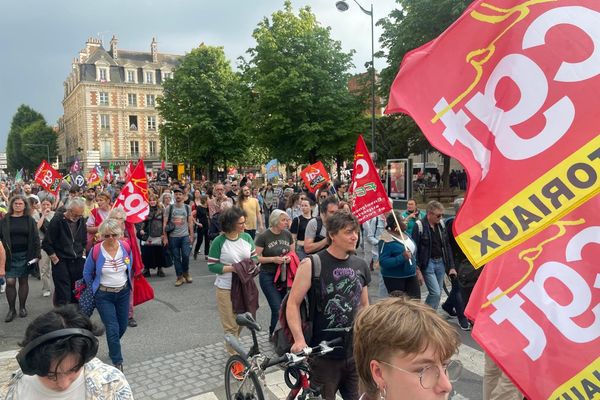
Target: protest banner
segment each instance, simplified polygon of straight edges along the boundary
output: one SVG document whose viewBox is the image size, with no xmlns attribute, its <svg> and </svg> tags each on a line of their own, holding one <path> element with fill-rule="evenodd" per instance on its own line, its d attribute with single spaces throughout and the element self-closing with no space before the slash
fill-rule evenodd
<svg viewBox="0 0 600 400">
<path fill-rule="evenodd" d="M 278 161 L 277 159 L 273 159 L 267 163 L 265 167 L 266 171 L 266 180 L 269 181 L 274 178 L 280 176 L 279 171 L 279 166 Z"/>
<path fill-rule="evenodd" d="M 314 193 L 315 191 L 327 182 L 330 181 L 330 177 L 321 161 L 316 162 L 316 163 L 309 165 L 300 172 L 300 175 L 309 190 Z"/>
<path fill-rule="evenodd" d="M 43 160 L 38 167 L 36 171 L 34 176 L 34 180 L 38 183 L 47 191 L 54 194 L 58 192 L 62 178 L 62 175 L 55 170 L 46 160 Z"/>
<path fill-rule="evenodd" d="M 412 116 L 433 146 L 457 159 L 466 169 L 469 180 L 465 201 L 453 225 L 457 241 L 473 265 L 486 265 L 484 284 L 477 283 L 477 295 L 470 300 L 468 311 L 476 320 L 474 337 L 530 399 L 544 399 L 591 398 L 599 393 L 600 333 L 595 321 L 600 319 L 597 291 L 588 299 L 584 294 L 597 285 L 598 265 L 565 256 L 565 241 L 574 240 L 578 232 L 585 232 L 585 239 L 592 243 L 599 243 L 598 218 L 593 218 L 600 189 L 600 138 L 596 131 L 600 117 L 600 3 L 592 0 L 498 0 L 491 2 L 475 1 L 455 23 L 436 39 L 406 55 L 391 89 L 387 112 L 404 112 Z M 577 227 L 569 225 L 562 237 L 550 246 L 542 242 L 575 217 L 584 219 Z M 573 272 L 551 274 L 543 260 L 556 260 Z M 514 293 L 536 299 L 526 312 L 519 308 L 523 300 Z M 527 249 L 538 251 L 543 246 L 543 256 L 527 258 Z M 540 304 L 542 299 L 554 298 L 561 306 Z M 545 287 L 539 288 L 544 276 L 554 276 Z M 573 292 L 573 301 L 565 297 L 567 285 Z M 527 274 L 519 269 L 527 259 Z M 584 352 L 587 357 L 576 357 L 577 352 Z M 548 308 L 555 307 L 554 313 L 545 313 Z M 544 379 L 530 379 L 541 373 Z M 562 368 L 566 359 L 570 368 Z M 537 333 L 526 332 L 525 326 Z"/>
<path fill-rule="evenodd" d="M 148 184 L 144 162 L 140 160 L 132 172 L 130 177 L 121 190 L 112 208 L 122 207 L 125 211 L 127 216 L 127 222 L 136 223 L 143 222 L 149 213 L 148 194 Z"/>
<path fill-rule="evenodd" d="M 380 181 L 379 176 L 371 158 L 366 145 L 361 134 L 358 138 L 355 149 L 353 173 L 352 182 L 349 190 L 353 199 L 351 208 L 353 213 L 361 224 L 375 217 L 391 210 L 391 206 L 385 189 Z"/>
</svg>

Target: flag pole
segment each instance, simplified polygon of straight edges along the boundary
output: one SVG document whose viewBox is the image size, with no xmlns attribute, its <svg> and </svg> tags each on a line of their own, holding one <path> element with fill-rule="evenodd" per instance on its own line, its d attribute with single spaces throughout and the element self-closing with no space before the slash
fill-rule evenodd
<svg viewBox="0 0 600 400">
<path fill-rule="evenodd" d="M 400 239 L 406 250 L 407 251 L 409 251 L 406 240 L 403 237 L 403 233 L 396 215 L 393 209 L 392 210 L 391 212 L 394 218 L 398 231 L 400 234 Z M 412 257 L 408 259 L 410 265 L 412 265 Z"/>
</svg>

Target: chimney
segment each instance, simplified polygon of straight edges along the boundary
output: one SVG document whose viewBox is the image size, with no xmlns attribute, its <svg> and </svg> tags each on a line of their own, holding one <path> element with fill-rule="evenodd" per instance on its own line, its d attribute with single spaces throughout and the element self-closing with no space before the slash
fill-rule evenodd
<svg viewBox="0 0 600 400">
<path fill-rule="evenodd" d="M 158 62 L 158 58 L 157 43 L 154 37 L 153 37 L 151 45 L 151 49 L 152 61 L 153 63 L 157 63 Z"/>
<path fill-rule="evenodd" d="M 113 59 L 118 59 L 118 47 L 117 49 L 118 40 L 116 36 L 114 34 L 110 42 L 110 52 Z"/>
</svg>

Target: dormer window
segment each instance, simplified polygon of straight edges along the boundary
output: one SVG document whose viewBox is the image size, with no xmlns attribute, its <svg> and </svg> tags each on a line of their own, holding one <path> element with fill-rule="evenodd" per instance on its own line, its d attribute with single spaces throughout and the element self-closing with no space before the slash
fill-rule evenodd
<svg viewBox="0 0 600 400">
<path fill-rule="evenodd" d="M 154 72 L 152 71 L 146 71 L 145 74 L 145 83 L 148 84 L 153 84 L 154 82 Z"/>
<path fill-rule="evenodd" d="M 127 83 L 136 83 L 137 70 L 130 69 L 126 71 L 127 73 Z"/>
<path fill-rule="evenodd" d="M 163 72 L 163 81 L 169 79 L 173 78 L 172 77 L 172 72 Z"/>
<path fill-rule="evenodd" d="M 98 80 L 102 82 L 106 82 L 109 80 L 108 69 L 109 68 L 103 67 L 99 67 L 98 70 Z"/>
</svg>

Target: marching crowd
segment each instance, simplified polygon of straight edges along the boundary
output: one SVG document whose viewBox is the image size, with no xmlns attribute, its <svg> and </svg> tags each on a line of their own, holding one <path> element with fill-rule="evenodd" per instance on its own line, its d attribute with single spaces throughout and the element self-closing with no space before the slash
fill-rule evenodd
<svg viewBox="0 0 600 400">
<path fill-rule="evenodd" d="M 0 276 L 9 306 L 5 322 L 27 317 L 28 278 L 31 274 L 42 280 L 42 294 L 58 308 L 35 319 L 26 332 L 20 362 L 22 373 L 13 379 L 10 399 L 43 397 L 49 391 L 90 390 L 80 371 L 97 371 L 102 380 L 115 375 L 115 390 L 125 398 L 132 395 L 123 376 L 123 357 L 119 341 L 128 327 L 135 327 L 133 294 L 136 289 L 135 276 L 166 276 L 165 269 L 174 267 L 176 287 L 194 282 L 189 269 L 190 257 L 203 257 L 216 277 L 214 285 L 218 312 L 224 333 L 239 336 L 241 329 L 235 322 L 236 314 L 257 309 L 259 295 L 253 278 L 258 275 L 258 282 L 271 310 L 269 334 L 277 328 L 281 305 L 287 295 L 287 320 L 295 352 L 326 339 L 342 338 L 345 345 L 328 356 L 311 359 L 311 378 L 326 399 L 334 399 L 338 390 L 344 399 L 358 399 L 361 391 L 367 399 L 446 398 L 461 369 L 460 362 L 451 359 L 460 344 L 457 332 L 438 314 L 445 275 L 452 279 L 452 290 L 441 308 L 458 319 L 461 330 L 472 329 L 463 310 L 477 275 L 469 268 L 457 268 L 467 261 L 452 238 L 451 219 L 443 220 L 444 206 L 434 200 L 422 211 L 412 199 L 405 210 L 381 215 L 361 225 L 351 211 L 347 182 L 327 183 L 314 193 L 292 179 L 258 186 L 246 178 L 215 182 L 171 182 L 166 187 L 150 181 L 148 188 L 149 213 L 144 221 L 135 225 L 127 221 L 124 210 L 111 207 L 119 192 L 119 185 L 101 185 L 83 190 L 75 185 L 57 196 L 40 189 L 35 183 L 0 184 L 0 204 L 7 206 L 0 214 Z M 75 289 L 83 281 L 89 289 L 104 326 L 113 368 L 96 360 L 97 341 L 84 332 L 99 330 L 75 308 L 84 301 Z M 305 338 L 300 313 L 301 303 L 314 285 L 318 287 L 320 297 L 311 338 Z M 67 337 L 71 347 L 52 351 L 31 374 L 31 360 L 51 348 L 56 337 Z M 383 301 L 369 306 L 368 288 L 374 268 L 379 268 L 382 279 L 375 284 Z M 485 398 L 490 400 L 502 374 L 498 370 Z M 428 292 L 424 305 L 420 303 L 422 283 Z M 39 375 L 43 385 L 35 385 L 28 375 Z M 243 373 L 244 365 L 235 365 L 234 375 Z M 51 333 L 68 330 L 60 336 Z"/>
</svg>

